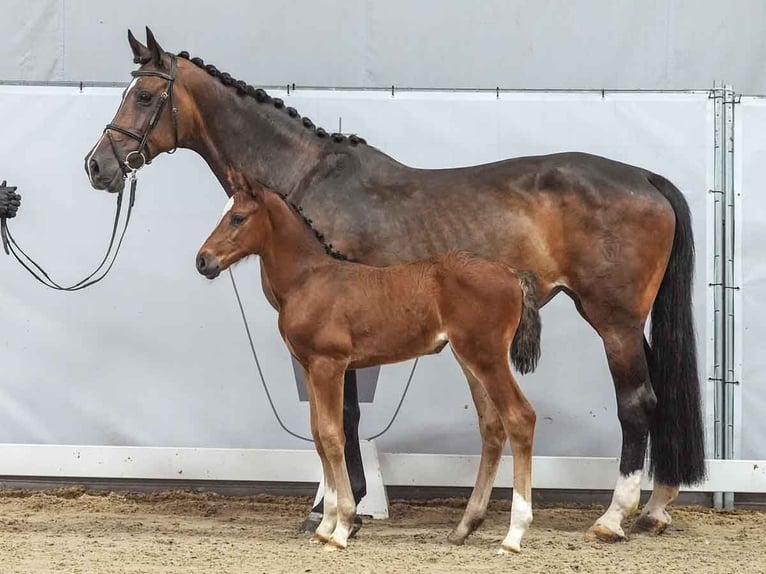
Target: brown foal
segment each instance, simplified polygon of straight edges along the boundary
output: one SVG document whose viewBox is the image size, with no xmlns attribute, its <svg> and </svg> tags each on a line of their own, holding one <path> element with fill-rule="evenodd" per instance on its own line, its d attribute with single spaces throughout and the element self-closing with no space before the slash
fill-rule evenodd
<svg viewBox="0 0 766 574">
<path fill-rule="evenodd" d="M 540 322 L 535 298 L 535 280 L 530 274 L 516 273 L 501 263 L 484 260 L 463 252 L 453 252 L 427 260 L 380 268 L 343 260 L 321 238 L 296 209 L 271 190 L 259 189 L 235 193 L 226 212 L 197 255 L 197 269 L 211 280 L 232 264 L 248 255 L 259 255 L 269 290 L 266 294 L 279 311 L 278 328 L 289 350 L 305 369 L 310 402 L 311 430 L 325 475 L 325 513 L 311 541 L 326 544 L 328 549 L 345 548 L 356 511 L 344 457 L 343 408 L 343 375 L 346 370 L 401 361 L 440 351 L 448 341 L 468 380 L 478 411 L 483 446 L 479 474 L 464 517 L 449 538 L 460 543 L 483 521 L 506 435 L 510 439 L 514 464 L 514 490 L 510 528 L 499 552 L 519 552 L 521 539 L 531 520 L 531 456 L 536 415 L 510 370 L 509 353 L 520 372 L 532 371 L 539 357 Z"/>
</svg>

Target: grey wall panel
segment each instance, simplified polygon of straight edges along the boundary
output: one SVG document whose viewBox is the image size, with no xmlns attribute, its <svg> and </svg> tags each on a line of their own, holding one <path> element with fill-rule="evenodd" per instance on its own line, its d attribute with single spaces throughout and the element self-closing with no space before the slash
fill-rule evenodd
<svg viewBox="0 0 766 574">
<path fill-rule="evenodd" d="M 206 0 L 137 0 L 127 5 L 117 0 L 0 0 L 4 21 L 4 49 L 9 55 L 0 65 L 1 79 L 124 81 L 131 62 L 125 37 L 128 26 L 143 36 L 143 26 L 149 24 L 169 51 L 186 49 L 251 82 L 267 85 L 297 84 L 333 86 L 500 87 L 515 88 L 706 89 L 714 79 L 724 79 L 746 93 L 766 93 L 766 74 L 762 73 L 766 52 L 766 3 L 759 0 L 732 0 L 722 3 L 711 0 L 580 0 L 574 3 L 557 0 L 491 0 L 467 3 L 456 0 L 329 0 L 321 2 L 306 0 L 265 1 L 223 0 L 213 3 Z"/>
<path fill-rule="evenodd" d="M 741 229 L 742 295 L 743 304 L 737 327 L 741 329 L 742 363 L 741 399 L 737 405 L 742 421 L 736 437 L 737 458 L 750 459 L 766 459 L 766 357 L 764 346 L 766 339 L 766 260 L 764 253 L 766 242 L 766 203 L 763 192 L 766 161 L 766 142 L 763 136 L 766 125 L 766 103 L 762 100 L 743 99 L 743 103 L 736 109 L 741 121 L 737 136 L 738 178 L 736 191 L 742 206 L 741 213 L 742 220 L 735 223 Z"/>
<path fill-rule="evenodd" d="M 162 156 L 141 173 L 138 201 L 131 229 L 112 276 L 96 287 L 74 295 L 49 292 L 32 281 L 9 258 L 0 258 L 0 362 L 0 442 L 285 448 L 306 446 L 282 432 L 274 421 L 256 375 L 227 277 L 209 283 L 196 274 L 192 258 L 223 208 L 224 195 L 201 159 L 183 150 L 174 156 Z M 544 94 L 504 95 L 465 93 L 401 93 L 394 98 L 382 93 L 301 91 L 286 98 L 289 104 L 331 129 L 342 115 L 344 130 L 357 132 L 401 161 L 424 167 L 443 167 L 490 161 L 525 154 L 581 149 L 650 168 L 671 178 L 688 197 L 694 214 L 698 263 L 695 306 L 700 342 L 708 338 L 705 317 L 705 217 L 709 146 L 707 95 L 556 95 Z M 97 262 L 109 230 L 114 198 L 88 188 L 81 160 L 119 103 L 119 89 L 14 88 L 0 89 L 0 121 L 6 137 L 0 139 L 0 175 L 19 185 L 24 196 L 23 214 L 11 224 L 20 242 L 49 266 L 55 276 L 73 279 Z M 620 438 L 613 390 L 599 339 L 562 294 L 543 310 L 543 359 L 538 372 L 521 382 L 539 414 L 536 454 L 617 456 Z M 478 431 L 468 388 L 448 349 L 440 355 L 423 359 L 396 425 L 379 442 L 385 451 L 477 453 Z M 276 316 L 261 295 L 257 265 L 249 261 L 235 270 L 266 377 L 283 418 L 292 429 L 308 433 L 306 404 L 299 401 L 290 360 L 275 327 Z M 374 403 L 362 406 L 362 437 L 380 430 L 390 418 L 406 381 L 409 363 L 382 367 Z M 702 372 L 706 363 L 705 346 L 700 345 Z"/>
<path fill-rule="evenodd" d="M 0 19 L 2 23 L 1 39 L 2 43 L 2 58 L 0 58 L 0 79 L 32 81 L 62 79 L 64 75 L 64 0 L 0 0 Z"/>
</svg>

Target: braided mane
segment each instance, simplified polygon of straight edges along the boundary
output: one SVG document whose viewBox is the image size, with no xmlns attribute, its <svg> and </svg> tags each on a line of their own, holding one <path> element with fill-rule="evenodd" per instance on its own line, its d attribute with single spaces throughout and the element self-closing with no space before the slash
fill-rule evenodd
<svg viewBox="0 0 766 574">
<path fill-rule="evenodd" d="M 332 244 L 327 243 L 324 235 L 315 228 L 311 219 L 304 214 L 302 208 L 289 200 L 286 195 L 274 190 L 269 190 L 276 194 L 286 203 L 313 233 L 315 237 L 323 247 L 326 253 L 335 259 L 345 261 L 353 262 L 356 261 L 343 253 L 335 249 Z"/>
<path fill-rule="evenodd" d="M 234 87 L 239 95 L 253 97 L 258 103 L 271 104 L 277 109 L 283 110 L 292 118 L 301 121 L 304 127 L 312 131 L 320 138 L 329 138 L 336 143 L 342 143 L 347 142 L 353 146 L 367 143 L 366 140 L 354 134 L 347 136 L 340 133 L 328 133 L 324 128 L 318 127 L 307 117 L 301 117 L 294 107 L 285 107 L 284 102 L 281 98 L 275 98 L 271 96 L 262 88 L 256 88 L 241 80 L 234 79 L 228 72 L 222 72 L 215 66 L 211 64 L 205 64 L 201 58 L 197 57 L 191 58 L 189 52 L 183 51 L 178 53 L 178 57 L 188 60 L 214 77 L 218 78 L 220 82 L 227 86 Z"/>
</svg>

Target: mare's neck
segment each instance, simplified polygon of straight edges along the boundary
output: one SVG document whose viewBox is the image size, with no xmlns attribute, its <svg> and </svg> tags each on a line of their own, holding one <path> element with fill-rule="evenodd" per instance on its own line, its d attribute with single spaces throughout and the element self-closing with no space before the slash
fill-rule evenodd
<svg viewBox="0 0 766 574">
<path fill-rule="evenodd" d="M 194 81 L 185 86 L 196 106 L 195 128 L 187 141 L 181 141 L 182 146 L 195 151 L 204 158 L 230 197 L 237 188 L 256 182 L 288 195 L 321 160 L 328 138 L 321 139 L 302 125 L 301 120 L 289 116 L 285 109 L 278 109 L 270 102 L 258 102 L 252 97 L 239 94 L 202 70 L 195 69 Z"/>
<path fill-rule="evenodd" d="M 264 204 L 268 214 L 269 224 L 265 240 L 260 253 L 262 261 L 262 271 L 266 273 L 271 290 L 280 304 L 282 303 L 291 290 L 302 285 L 310 274 L 320 266 L 342 264 L 330 256 L 311 230 L 298 214 L 274 192 L 264 191 Z"/>
</svg>

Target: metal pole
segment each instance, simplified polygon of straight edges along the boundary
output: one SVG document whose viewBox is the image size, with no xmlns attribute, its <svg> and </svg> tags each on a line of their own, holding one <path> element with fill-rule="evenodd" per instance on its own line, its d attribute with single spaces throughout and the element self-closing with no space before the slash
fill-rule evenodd
<svg viewBox="0 0 766 574">
<path fill-rule="evenodd" d="M 714 459 L 721 459 L 724 455 L 724 443 L 723 420 L 725 407 L 723 386 L 725 364 L 724 343 L 725 339 L 723 321 L 724 314 L 722 293 L 723 289 L 724 231 L 723 197 L 724 175 L 724 120 L 723 87 L 716 81 L 711 94 L 714 104 L 714 183 L 712 191 L 713 197 L 714 238 L 714 256 L 712 291 L 714 315 L 714 359 L 713 373 L 709 380 L 714 386 Z M 723 508 L 723 493 L 715 492 L 713 498 L 714 508 Z"/>
<path fill-rule="evenodd" d="M 724 141 L 725 145 L 724 162 L 724 245 L 723 306 L 724 348 L 725 368 L 723 372 L 724 398 L 723 428 L 724 434 L 724 459 L 735 459 L 734 436 L 734 387 L 737 383 L 735 375 L 735 346 L 734 329 L 735 303 L 734 292 L 736 288 L 734 273 L 735 229 L 734 206 L 735 199 L 734 186 L 734 129 L 735 95 L 731 86 L 724 86 Z M 734 492 L 726 492 L 723 496 L 723 508 L 734 508 Z"/>
</svg>

